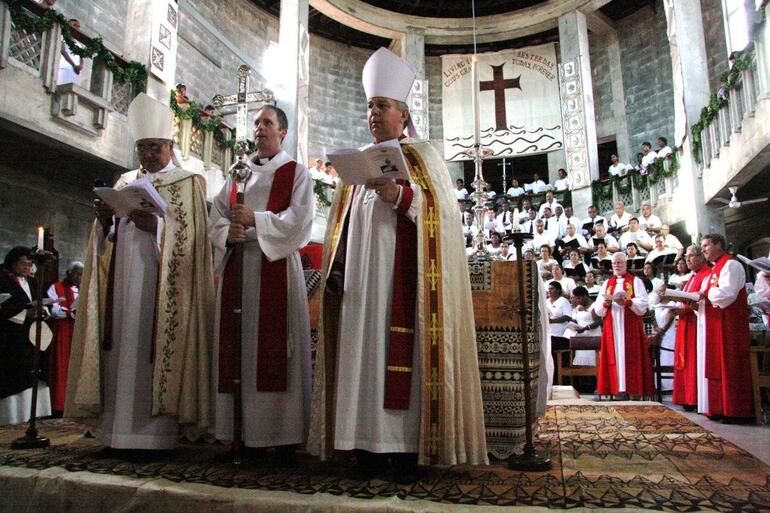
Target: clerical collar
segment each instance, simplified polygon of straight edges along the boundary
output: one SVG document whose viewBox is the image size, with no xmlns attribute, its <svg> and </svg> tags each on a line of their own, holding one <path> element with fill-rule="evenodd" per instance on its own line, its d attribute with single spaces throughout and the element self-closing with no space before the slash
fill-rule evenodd
<svg viewBox="0 0 770 513">
<path fill-rule="evenodd" d="M 148 169 L 140 168 L 140 175 L 143 176 L 155 175 L 159 175 L 168 171 L 176 167 L 172 158 L 165 167 L 158 171 L 154 173 L 149 172 Z"/>
<path fill-rule="evenodd" d="M 261 166 L 265 165 L 272 160 L 275 156 L 274 154 L 273 156 L 262 158 L 258 156 L 253 157 L 252 160 L 253 163 L 259 166 Z"/>
</svg>

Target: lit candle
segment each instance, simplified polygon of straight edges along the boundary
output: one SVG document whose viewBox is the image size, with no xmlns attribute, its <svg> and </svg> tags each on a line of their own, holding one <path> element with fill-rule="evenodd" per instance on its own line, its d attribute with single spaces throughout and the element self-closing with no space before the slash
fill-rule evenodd
<svg viewBox="0 0 770 513">
<path fill-rule="evenodd" d="M 478 79 L 477 60 L 477 56 L 474 54 L 471 59 L 472 63 L 472 102 L 474 126 L 474 144 L 479 147 L 480 144 L 480 117 L 479 100 Z"/>
<path fill-rule="evenodd" d="M 513 225 L 514 231 L 516 231 L 516 227 L 518 227 L 519 221 L 519 212 L 518 208 L 514 208 L 513 215 Z"/>
<path fill-rule="evenodd" d="M 40 227 L 39 225 L 37 235 L 38 235 L 37 240 L 37 247 L 38 251 L 43 250 L 44 244 L 44 229 L 41 225 Z"/>
</svg>

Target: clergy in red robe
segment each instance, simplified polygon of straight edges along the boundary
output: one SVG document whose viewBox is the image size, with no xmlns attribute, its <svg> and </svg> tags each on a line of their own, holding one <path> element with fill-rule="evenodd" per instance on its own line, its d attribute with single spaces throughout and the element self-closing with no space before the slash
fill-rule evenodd
<svg viewBox="0 0 770 513">
<path fill-rule="evenodd" d="M 49 358 L 49 384 L 51 395 L 52 410 L 54 414 L 61 415 L 64 410 L 68 370 L 77 299 L 84 266 L 82 262 L 74 261 L 69 266 L 64 279 L 51 285 L 47 292 L 48 297 L 56 302 L 51 305 L 50 310 L 54 338 L 48 352 Z"/>
<path fill-rule="evenodd" d="M 597 395 L 610 395 L 616 398 L 652 396 L 654 392 L 652 379 L 651 364 L 642 318 L 648 308 L 648 296 L 642 280 L 627 272 L 627 256 L 619 251 L 612 256 L 613 275 L 603 284 L 593 308 L 597 315 L 604 318 L 602 329 L 601 348 L 597 380 Z"/>
<path fill-rule="evenodd" d="M 710 234 L 703 237 L 701 247 L 704 255 L 713 265 L 710 275 L 701 288 L 701 292 L 705 300 L 706 334 L 706 352 L 705 371 L 708 382 L 708 409 L 706 414 L 712 417 L 724 417 L 728 422 L 732 419 L 747 419 L 753 416 L 749 353 L 750 342 L 748 302 L 745 287 L 745 271 L 742 265 L 725 251 L 726 244 L 724 237 L 718 234 Z"/>
<path fill-rule="evenodd" d="M 235 380 L 240 379 L 244 445 L 253 448 L 280 447 L 279 457 L 290 457 L 296 445 L 305 443 L 309 419 L 311 377 L 310 354 L 311 345 L 307 295 L 299 250 L 310 241 L 314 212 L 313 181 L 305 166 L 296 162 L 280 147 L 288 129 L 288 119 L 280 108 L 268 105 L 258 112 L 255 121 L 256 152 L 247 159 L 252 171 L 243 188 L 243 204 L 236 203 L 237 193 L 231 177 L 214 200 L 210 215 L 210 237 L 217 251 L 215 262 L 219 277 L 213 372 L 214 410 L 213 431 L 217 439 L 232 440 Z M 242 298 L 241 337 L 236 341 L 235 292 L 240 289 Z M 237 253 L 232 251 L 236 244 L 243 244 L 242 275 L 241 288 L 236 283 Z M 235 354 L 238 342 L 242 353 L 240 371 L 235 366 Z"/>
<path fill-rule="evenodd" d="M 691 411 L 695 409 L 699 402 L 699 382 L 704 390 L 700 395 L 705 394 L 703 366 L 705 345 L 705 319 L 701 312 L 700 317 L 698 310 L 703 311 L 703 304 L 682 302 L 679 311 L 679 322 L 677 326 L 674 357 L 674 382 L 672 402 L 683 406 L 686 410 Z M 687 266 L 691 272 L 690 277 L 683 286 L 683 292 L 699 292 L 704 281 L 709 275 L 711 270 L 706 261 L 699 246 L 690 246 L 685 253 Z"/>
</svg>

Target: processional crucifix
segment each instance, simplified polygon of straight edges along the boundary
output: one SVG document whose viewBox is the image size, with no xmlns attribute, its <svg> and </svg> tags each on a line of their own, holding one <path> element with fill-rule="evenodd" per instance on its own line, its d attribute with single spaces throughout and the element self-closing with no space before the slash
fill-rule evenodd
<svg viewBox="0 0 770 513">
<path fill-rule="evenodd" d="M 217 108 L 236 104 L 236 140 L 235 145 L 236 161 L 230 168 L 229 173 L 236 188 L 236 204 L 243 204 L 245 185 L 251 174 L 251 166 L 247 160 L 248 146 L 248 103 L 274 103 L 275 99 L 273 92 L 267 89 L 252 92 L 248 92 L 250 69 L 247 65 L 241 65 L 238 69 L 238 88 L 236 94 L 227 96 L 217 95 L 213 97 L 212 104 Z M 239 243 L 235 245 L 231 256 L 234 260 L 236 272 L 234 290 L 235 298 L 233 311 L 235 323 L 234 330 L 234 344 L 233 413 L 233 464 L 237 466 L 241 464 L 241 454 L 243 442 L 242 380 L 241 373 L 242 346 L 241 342 L 243 254 L 243 245 Z"/>
</svg>

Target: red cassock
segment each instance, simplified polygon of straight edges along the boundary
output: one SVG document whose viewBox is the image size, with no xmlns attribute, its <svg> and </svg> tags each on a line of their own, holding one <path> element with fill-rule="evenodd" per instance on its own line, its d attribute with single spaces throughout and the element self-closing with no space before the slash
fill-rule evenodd
<svg viewBox="0 0 770 513">
<path fill-rule="evenodd" d="M 627 272 L 624 278 L 624 286 L 627 304 L 624 311 L 624 331 L 626 386 L 626 390 L 619 390 L 618 373 L 616 361 L 612 307 L 608 308 L 607 313 L 603 321 L 597 382 L 597 393 L 601 395 L 616 395 L 620 392 L 625 392 L 632 396 L 653 396 L 654 388 L 647 340 L 644 330 L 642 317 L 633 312 L 630 307 L 630 302 L 634 297 L 634 276 Z M 615 291 L 617 277 L 613 275 L 607 282 L 606 295 L 612 295 Z"/>
<path fill-rule="evenodd" d="M 67 374 L 69 365 L 72 337 L 74 326 L 74 319 L 69 316 L 63 319 L 52 319 L 53 339 L 49 353 L 49 386 L 51 395 L 52 411 L 57 412 L 63 412 L 66 394 Z M 62 282 L 55 282 L 54 287 L 58 298 L 65 298 L 58 304 L 69 312 L 75 299 L 73 289 Z"/>
<path fill-rule="evenodd" d="M 708 380 L 708 416 L 720 415 L 728 417 L 753 417 L 751 383 L 749 357 L 750 337 L 749 326 L 749 314 L 745 289 L 742 285 L 735 301 L 725 308 L 717 308 L 706 298 L 706 376 Z M 716 262 L 711 271 L 705 291 L 706 297 L 711 289 L 719 286 L 719 278 L 726 263 L 733 258 L 725 253 Z"/>
<path fill-rule="evenodd" d="M 697 333 L 698 321 L 695 311 L 686 306 L 684 310 L 679 316 L 676 335 L 674 358 L 674 379 L 672 403 L 682 405 L 697 405 L 698 400 L 697 387 Z M 697 273 L 693 273 L 686 283 L 683 289 L 686 292 L 699 292 L 703 282 L 710 275 L 711 269 L 705 264 Z"/>
</svg>

